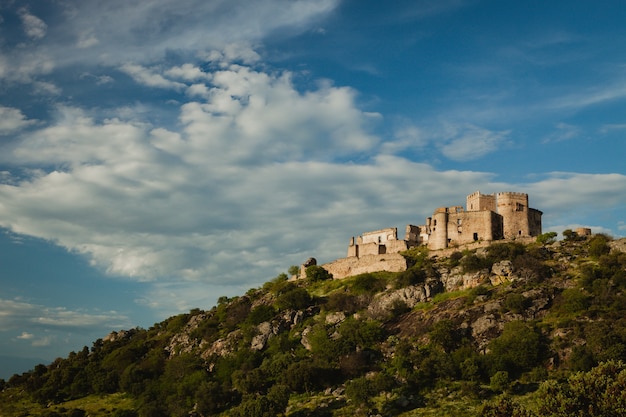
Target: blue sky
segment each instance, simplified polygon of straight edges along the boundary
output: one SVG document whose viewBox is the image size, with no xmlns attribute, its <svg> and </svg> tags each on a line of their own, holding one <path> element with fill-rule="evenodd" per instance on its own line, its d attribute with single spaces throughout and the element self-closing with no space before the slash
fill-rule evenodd
<svg viewBox="0 0 626 417">
<path fill-rule="evenodd" d="M 456 0 L 383 2 L 370 0 L 155 0 L 139 3 L 119 0 L 11 1 L 0 3 L 0 358 L 51 360 L 83 347 L 114 330 L 139 326 L 146 328 L 174 314 L 213 306 L 220 295 L 237 296 L 313 256 L 323 263 L 344 256 L 350 237 L 369 230 L 423 223 L 436 207 L 464 204 L 467 193 L 517 191 L 529 193 L 531 206 L 543 211 L 544 232 L 584 226 L 620 238 L 626 234 L 626 25 L 626 5 L 621 1 L 504 1 Z M 2 365 L 0 376 L 6 378 L 16 369 Z"/>
</svg>

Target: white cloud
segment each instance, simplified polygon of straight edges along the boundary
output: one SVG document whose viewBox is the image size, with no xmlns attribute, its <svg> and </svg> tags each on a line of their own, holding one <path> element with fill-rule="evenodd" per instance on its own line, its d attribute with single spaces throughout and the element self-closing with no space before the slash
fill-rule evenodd
<svg viewBox="0 0 626 417">
<path fill-rule="evenodd" d="M 24 30 L 27 36 L 33 39 L 37 40 L 45 37 L 47 30 L 47 26 L 45 22 L 39 18 L 31 14 L 26 8 L 19 9 L 19 15 L 21 19 Z"/>
<path fill-rule="evenodd" d="M 382 153 L 389 153 L 396 154 L 405 150 L 420 150 L 427 146 L 429 142 L 429 138 L 425 137 L 427 136 L 419 127 L 409 123 L 404 122 L 403 124 L 394 131 L 394 136 L 393 140 L 384 143 L 381 149 Z"/>
<path fill-rule="evenodd" d="M 124 64 L 120 69 L 124 72 L 132 77 L 138 83 L 149 87 L 153 87 L 177 90 L 178 91 L 185 88 L 185 84 L 169 80 L 153 70 L 134 64 Z"/>
<path fill-rule="evenodd" d="M 565 141 L 573 139 L 580 136 L 582 130 L 578 127 L 567 123 L 559 122 L 555 127 L 556 131 L 546 137 L 543 141 L 544 143 Z"/>
<path fill-rule="evenodd" d="M 17 132 L 26 127 L 36 122 L 33 120 L 29 120 L 19 109 L 8 107 L 0 106 L 0 135 L 4 135 Z"/>
<path fill-rule="evenodd" d="M 566 94 L 555 98 L 547 103 L 547 108 L 559 110 L 564 109 L 568 110 L 571 109 L 576 110 L 616 100 L 623 100 L 626 96 L 626 86 L 623 79 L 611 80 L 602 85 L 594 85 L 590 87 L 577 89 L 575 93 Z"/>
<path fill-rule="evenodd" d="M 17 300 L 0 299 L 0 331 L 6 331 L 14 329 L 32 328 L 57 329 L 86 329 L 98 327 L 109 328 L 117 328 L 130 325 L 129 319 L 123 315 L 114 311 L 104 312 L 75 311 L 60 307 L 50 307 Z M 27 331 L 23 331 L 17 338 L 23 340 L 32 340 L 36 339 L 35 335 Z"/>
<path fill-rule="evenodd" d="M 210 80 L 211 76 L 210 74 L 203 71 L 197 66 L 192 64 L 187 63 L 180 66 L 173 67 L 166 71 L 165 70 L 165 75 L 169 76 L 169 77 L 181 79 L 185 81 L 197 81 Z"/>
<path fill-rule="evenodd" d="M 60 95 L 62 91 L 59 87 L 54 84 L 49 82 L 40 81 L 36 81 L 32 83 L 33 93 L 37 95 Z"/>
<path fill-rule="evenodd" d="M 509 136 L 510 131 L 493 131 L 480 127 L 468 124 L 462 125 L 453 125 L 449 124 L 445 126 L 443 134 L 444 141 L 440 146 L 442 154 L 451 160 L 462 161 L 471 160 L 479 158 L 497 150 Z"/>
<path fill-rule="evenodd" d="M 90 31 L 86 31 L 84 32 L 79 34 L 78 39 L 76 46 L 81 49 L 86 48 L 88 48 L 96 45 L 100 42 L 99 41 L 95 35 Z"/>
<path fill-rule="evenodd" d="M 33 341 L 32 344 L 33 347 L 47 347 L 51 345 L 54 339 L 54 338 L 50 336 L 47 336 L 43 337 Z"/>
</svg>

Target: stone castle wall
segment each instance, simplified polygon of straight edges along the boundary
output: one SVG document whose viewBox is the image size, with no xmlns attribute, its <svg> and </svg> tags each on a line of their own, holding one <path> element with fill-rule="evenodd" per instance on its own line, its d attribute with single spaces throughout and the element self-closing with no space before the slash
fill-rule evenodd
<svg viewBox="0 0 626 417">
<path fill-rule="evenodd" d="M 416 246 L 425 245 L 432 251 L 440 251 L 450 247 L 453 252 L 461 246 L 488 244 L 493 241 L 504 239 L 532 239 L 542 233 L 541 218 L 543 212 L 528 207 L 528 195 L 524 193 L 506 192 L 491 194 L 482 194 L 478 191 L 466 197 L 466 208 L 460 206 L 442 207 L 436 208 L 431 218 L 427 218 L 424 226 L 407 225 L 404 239 L 398 239 L 397 228 L 387 228 L 364 233 L 356 238 L 351 238 L 346 258 L 339 259 L 322 266 L 337 278 L 342 278 L 363 273 L 385 270 L 395 272 L 406 270 L 406 260 L 399 253 Z"/>
<path fill-rule="evenodd" d="M 365 255 L 358 258 L 354 257 L 342 258 L 326 264 L 323 264 L 322 267 L 332 274 L 335 279 L 340 279 L 361 274 L 382 271 L 399 272 L 407 270 L 407 262 L 405 258 L 398 253 L 390 253 L 392 254 L 369 255 Z"/>
</svg>

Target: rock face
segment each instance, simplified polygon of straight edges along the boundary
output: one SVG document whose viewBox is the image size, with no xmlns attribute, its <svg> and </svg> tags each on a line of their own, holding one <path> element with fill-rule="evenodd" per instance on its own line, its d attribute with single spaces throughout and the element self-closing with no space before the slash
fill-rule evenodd
<svg viewBox="0 0 626 417">
<path fill-rule="evenodd" d="M 434 295 L 443 291 L 444 289 L 442 282 L 436 279 L 430 279 L 424 284 L 409 286 L 387 293 L 381 293 L 373 299 L 368 308 L 368 312 L 373 316 L 379 316 L 392 311 L 401 306 L 410 309 L 416 306 L 418 303 L 430 301 Z"/>
<path fill-rule="evenodd" d="M 611 242 L 609 242 L 609 246 L 613 249 L 623 252 L 626 252 L 626 238 L 622 238 Z"/>
<path fill-rule="evenodd" d="M 289 331 L 303 320 L 318 313 L 320 308 L 314 307 L 303 310 L 290 310 L 286 311 L 280 316 L 270 322 L 263 322 L 257 326 L 257 335 L 253 336 L 251 343 L 251 349 L 258 351 L 264 349 L 267 343 L 272 337 L 285 331 Z"/>
</svg>

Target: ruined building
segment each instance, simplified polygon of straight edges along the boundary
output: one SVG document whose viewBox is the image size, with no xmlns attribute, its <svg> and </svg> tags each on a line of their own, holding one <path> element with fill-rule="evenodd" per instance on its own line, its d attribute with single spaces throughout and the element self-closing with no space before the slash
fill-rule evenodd
<svg viewBox="0 0 626 417">
<path fill-rule="evenodd" d="M 436 250 L 479 242 L 489 242 L 497 240 L 533 237 L 542 234 L 541 211 L 529 207 L 527 193 L 503 192 L 491 194 L 482 194 L 478 191 L 467 196 L 465 209 L 461 206 L 441 207 L 435 210 L 433 216 L 427 218 L 424 225 L 415 226 L 410 224 L 406 226 L 404 239 L 398 239 L 397 228 L 388 228 L 364 233 L 355 239 L 351 238 L 346 258 L 339 259 L 323 266 L 337 278 L 368 272 L 385 270 L 398 272 L 406 269 L 406 263 L 400 252 L 418 246 L 425 245 L 432 250 Z"/>
<path fill-rule="evenodd" d="M 482 194 L 478 191 L 467 196 L 465 211 L 461 206 L 437 208 L 432 217 L 426 220 L 424 231 L 421 235 L 427 240 L 419 243 L 426 243 L 430 249 L 440 249 L 481 240 L 489 241 L 522 237 L 532 237 L 540 235 L 542 231 L 541 218 L 543 212 L 529 207 L 527 193 L 503 192 L 492 194 Z"/>
</svg>

